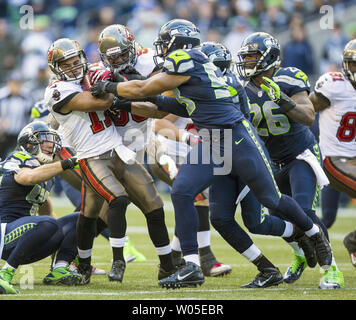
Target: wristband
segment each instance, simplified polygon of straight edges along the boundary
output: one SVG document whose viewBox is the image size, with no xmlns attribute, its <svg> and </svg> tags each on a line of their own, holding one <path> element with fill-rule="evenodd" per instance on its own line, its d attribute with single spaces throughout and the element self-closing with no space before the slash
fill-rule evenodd
<svg viewBox="0 0 356 320">
<path fill-rule="evenodd" d="M 115 96 L 112 103 L 110 107 L 111 110 L 123 110 L 129 112 L 131 112 L 132 103 L 133 102 L 127 99 L 123 98 L 120 99 L 119 97 Z"/>
<path fill-rule="evenodd" d="M 295 108 L 296 107 L 296 103 L 289 97 L 283 92 L 281 92 L 280 97 L 281 98 L 277 101 L 276 102 L 281 108 L 283 111 L 287 112 Z"/>
<path fill-rule="evenodd" d="M 105 92 L 114 94 L 115 96 L 119 95 L 117 93 L 117 83 L 115 82 L 108 82 L 105 86 L 104 90 Z"/>
<path fill-rule="evenodd" d="M 68 169 L 72 169 L 74 168 L 76 164 L 75 161 L 72 160 L 72 158 L 66 158 L 68 159 L 61 160 L 61 163 L 60 161 L 63 171 Z"/>
</svg>

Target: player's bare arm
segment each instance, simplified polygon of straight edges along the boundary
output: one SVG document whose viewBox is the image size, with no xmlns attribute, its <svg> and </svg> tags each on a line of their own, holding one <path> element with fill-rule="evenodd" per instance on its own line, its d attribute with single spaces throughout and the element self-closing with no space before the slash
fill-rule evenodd
<svg viewBox="0 0 356 320">
<path fill-rule="evenodd" d="M 49 196 L 47 199 L 39 208 L 38 214 L 39 216 L 44 215 L 50 216 L 54 218 L 57 218 L 56 213 L 55 215 L 53 204 Z"/>
<path fill-rule="evenodd" d="M 33 185 L 48 181 L 65 170 L 62 164 L 64 160 L 52 163 L 43 165 L 35 168 L 21 168 L 16 174 L 15 172 L 14 178 L 16 182 L 22 185 L 29 186 L 33 186 Z"/>
<path fill-rule="evenodd" d="M 314 91 L 310 93 L 309 98 L 313 105 L 315 112 L 318 112 L 323 110 L 329 107 L 330 105 L 330 101 L 324 96 L 322 94 L 315 91 Z"/>
<path fill-rule="evenodd" d="M 313 105 L 313 104 L 309 98 L 307 91 L 302 91 L 293 95 L 291 98 L 296 104 L 296 107 L 290 110 L 287 114 L 290 118 L 297 122 L 308 126 L 312 126 L 314 122 L 315 118 L 315 111 Z"/>
</svg>

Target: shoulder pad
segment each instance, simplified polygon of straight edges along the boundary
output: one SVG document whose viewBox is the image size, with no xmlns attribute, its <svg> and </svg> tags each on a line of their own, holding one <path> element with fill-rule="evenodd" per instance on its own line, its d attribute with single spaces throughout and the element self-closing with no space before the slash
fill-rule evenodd
<svg viewBox="0 0 356 320">
<path fill-rule="evenodd" d="M 293 67 L 290 67 L 286 68 L 281 68 L 277 69 L 273 76 L 274 81 L 279 82 L 285 83 L 289 85 L 292 85 L 302 87 L 310 87 L 310 84 L 307 76 L 304 72 L 297 68 Z"/>
<path fill-rule="evenodd" d="M 184 73 L 188 71 L 189 70 L 194 68 L 194 63 L 190 55 L 186 50 L 180 49 L 172 52 L 166 57 L 164 63 L 163 67 L 169 71 L 169 72 L 180 73 Z"/>
<path fill-rule="evenodd" d="M 330 72 L 322 75 L 317 81 L 315 85 L 315 91 L 322 94 L 327 98 L 330 100 L 342 91 L 342 86 L 344 86 L 345 82 L 345 78 L 343 74 L 339 72 Z"/>
<path fill-rule="evenodd" d="M 36 167 L 40 166 L 40 164 L 38 160 L 32 155 L 29 153 L 22 151 L 14 151 L 8 158 L 9 160 L 14 159 L 19 163 L 21 167 Z"/>
</svg>

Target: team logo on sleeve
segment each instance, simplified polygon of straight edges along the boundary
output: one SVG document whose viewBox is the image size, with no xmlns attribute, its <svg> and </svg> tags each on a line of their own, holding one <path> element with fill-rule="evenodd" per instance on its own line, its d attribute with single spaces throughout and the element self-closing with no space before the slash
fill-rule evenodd
<svg viewBox="0 0 356 320">
<path fill-rule="evenodd" d="M 59 101 L 60 99 L 61 94 L 60 93 L 56 88 L 53 92 L 52 97 L 55 101 Z"/>
</svg>

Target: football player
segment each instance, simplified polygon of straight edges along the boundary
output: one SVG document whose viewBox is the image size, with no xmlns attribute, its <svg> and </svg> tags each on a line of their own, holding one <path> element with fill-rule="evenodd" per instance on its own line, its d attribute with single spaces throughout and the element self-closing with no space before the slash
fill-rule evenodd
<svg viewBox="0 0 356 320">
<path fill-rule="evenodd" d="M 214 174 L 239 176 L 247 184 L 261 204 L 269 208 L 281 211 L 304 232 L 309 236 L 317 254 L 319 265 L 328 266 L 331 261 L 331 249 L 322 232 L 291 197 L 280 193 L 273 178 L 268 162 L 255 136 L 254 131 L 244 117 L 241 111 L 234 103 L 227 85 L 219 69 L 197 48 L 200 44 L 199 30 L 189 20 L 175 19 L 168 22 L 161 27 L 158 38 L 155 42 L 157 55 L 164 59 L 163 71 L 145 80 L 135 80 L 117 83 L 106 81 L 99 81 L 91 88 L 93 96 L 99 96 L 105 93 L 112 93 L 122 97 L 137 99 L 154 96 L 156 106 L 132 104 L 123 106 L 134 114 L 149 115 L 152 110 L 161 110 L 185 117 L 190 117 L 202 136 L 203 141 L 210 141 L 210 133 L 214 142 L 198 143 L 187 156 L 187 163 L 182 165 L 172 188 L 171 196 L 175 212 L 176 227 L 186 265 L 170 276 L 159 281 L 160 286 L 169 288 L 201 285 L 205 281 L 199 265 L 197 238 L 198 217 L 194 204 L 194 197 L 214 182 Z M 272 277 L 276 284 L 280 283 L 279 272 L 266 258 L 260 264 L 267 268 L 273 269 L 266 282 Z M 252 247 L 252 241 L 241 228 L 235 231 L 243 237 L 238 243 Z M 159 95 L 168 90 L 173 90 L 175 98 Z M 224 157 L 223 164 L 216 163 L 222 152 Z M 230 190 L 224 189 L 225 194 L 229 194 Z M 218 137 L 217 132 L 221 133 Z"/>
<path fill-rule="evenodd" d="M 271 159 L 274 176 L 280 190 L 294 199 L 304 211 L 306 216 L 320 227 L 320 233 L 325 242 L 329 243 L 327 229 L 315 213 L 315 208 L 320 188 L 328 184 L 329 182 L 321 166 L 320 151 L 314 135 L 308 127 L 313 124 L 315 116 L 313 105 L 308 96 L 309 92 L 309 82 L 305 72 L 293 67 L 280 68 L 280 47 L 277 39 L 264 32 L 256 32 L 245 38 L 238 53 L 240 60 L 237 64 L 238 70 L 242 78 L 245 79 L 244 84 L 250 103 L 252 118 L 251 122 L 264 142 Z M 286 271 L 284 278 L 286 283 L 292 283 L 298 279 L 307 265 L 314 267 L 317 261 L 313 256 L 311 257 L 299 247 L 294 238 L 287 239 L 293 249 L 294 259 L 292 264 Z M 320 264 L 326 272 L 318 287 L 322 289 L 333 288 L 340 288 L 344 286 L 342 273 L 338 270 L 331 251 L 329 251 L 330 262 L 326 265 Z M 271 210 L 271 214 L 280 216 L 281 212 Z"/>
<path fill-rule="evenodd" d="M 354 39 L 347 43 L 342 54 L 342 72 L 333 72 L 327 73 L 321 76 L 316 83 L 314 91 L 310 94 L 310 98 L 314 106 L 315 111 L 320 113 L 319 123 L 320 133 L 320 146 L 323 158 L 324 170 L 330 181 L 330 186 L 336 191 L 345 193 L 351 197 L 356 199 L 356 132 L 355 128 L 356 124 L 356 116 L 355 112 L 356 98 L 356 40 Z M 351 257 L 352 264 L 356 267 L 356 231 L 353 231 L 344 238 L 344 244 Z M 326 202 L 331 201 L 322 194 L 322 202 L 324 208 Z M 337 209 L 337 203 L 334 203 L 335 211 L 334 217 L 336 217 Z"/>
<path fill-rule="evenodd" d="M 51 255 L 58 251 L 53 269 L 43 280 L 44 284 L 53 284 L 76 285 L 81 284 L 82 275 L 68 271 L 68 265 L 76 257 L 76 223 L 80 213 L 74 213 L 63 217 L 57 220 L 53 216 L 53 208 L 48 197 L 53 183 L 53 178 L 65 170 L 72 169 L 78 165 L 76 158 L 71 158 L 58 162 L 53 162 L 55 154 L 60 151 L 61 145 L 59 136 L 43 122 L 32 122 L 23 128 L 18 137 L 18 149 L 9 155 L 1 164 L 2 174 L 0 188 L 0 218 L 1 222 L 0 241 L 0 258 L 7 261 L 0 272 L 0 294 L 17 294 L 18 290 L 14 288 L 11 282 L 17 268 L 21 265 L 33 263 Z"/>
<path fill-rule="evenodd" d="M 126 209 L 130 199 L 145 214 L 149 234 L 158 254 L 160 261 L 158 277 L 161 278 L 175 271 L 172 260 L 168 233 L 164 219 L 163 203 L 154 185 L 153 180 L 144 167 L 135 160 L 135 153 L 123 145 L 122 138 L 117 131 L 107 110 L 119 101 L 110 94 L 103 95 L 100 99 L 93 97 L 90 92 L 84 91 L 88 65 L 86 57 L 78 42 L 64 38 L 54 42 L 48 50 L 48 64 L 53 73 L 57 76 L 57 80 L 53 81 L 46 90 L 45 100 L 53 116 L 62 128 L 63 138 L 76 150 L 83 180 L 82 187 L 82 205 L 77 231 L 79 271 L 83 276 L 83 283 L 89 283 L 91 274 L 91 256 L 94 238 L 96 234 L 96 221 L 104 202 L 108 202 L 107 222 L 110 232 L 110 243 L 113 253 L 113 261 L 112 268 L 108 275 L 109 280 L 122 282 L 126 265 L 123 254 L 126 230 Z"/>
<path fill-rule="evenodd" d="M 150 76 L 158 70 L 154 61 L 154 51 L 149 48 L 143 48 L 136 42 L 133 34 L 125 26 L 116 24 L 107 27 L 101 32 L 98 42 L 99 50 L 102 62 L 108 68 L 112 70 L 112 75 L 116 72 L 126 73 L 129 68 L 133 68 L 140 75 L 146 78 Z M 122 110 L 112 111 L 111 115 L 119 133 L 124 139 L 124 144 L 137 153 L 136 159 L 141 163 L 144 161 L 144 154 L 148 148 L 155 149 L 155 137 L 153 131 L 153 119 L 145 117 L 138 116 Z M 204 203 L 204 197 L 201 193 L 198 197 L 197 209 L 199 214 L 201 230 L 198 234 L 199 249 L 202 269 L 206 276 L 218 276 L 231 272 L 231 267 L 218 262 L 210 248 L 210 230 L 208 209 L 207 202 Z M 181 262 L 178 242 L 176 236 L 174 236 L 172 242 L 176 250 L 172 251 L 174 260 L 177 265 Z M 158 179 L 163 173 L 155 170 L 157 166 L 150 166 L 151 171 L 158 174 Z M 98 78 L 93 72 L 92 77 Z M 172 185 L 172 180 L 169 179 L 169 184 Z M 136 141 L 132 141 L 135 136 Z"/>
</svg>

